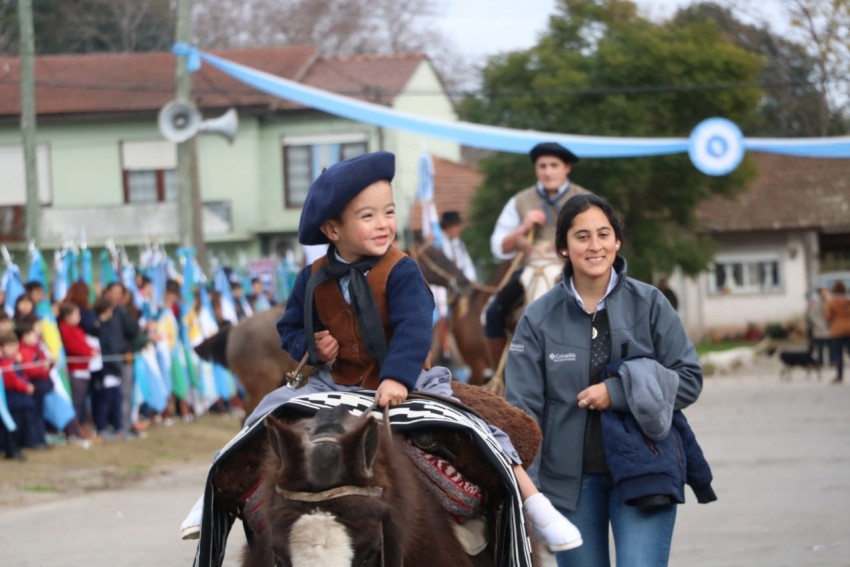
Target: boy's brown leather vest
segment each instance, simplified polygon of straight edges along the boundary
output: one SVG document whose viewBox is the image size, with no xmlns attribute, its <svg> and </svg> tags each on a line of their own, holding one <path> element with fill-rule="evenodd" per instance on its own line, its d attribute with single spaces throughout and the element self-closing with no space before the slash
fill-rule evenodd
<svg viewBox="0 0 850 567">
<path fill-rule="evenodd" d="M 368 353 L 361 337 L 356 315 L 353 306 L 345 302 L 337 279 L 332 278 L 320 284 L 316 289 L 314 301 L 321 323 L 339 343 L 338 357 L 330 368 L 335 383 L 347 385 L 359 385 L 366 389 L 377 389 L 380 369 L 378 361 Z M 388 345 L 392 337 L 386 293 L 389 275 L 395 265 L 406 255 L 393 245 L 369 272 L 366 278 L 377 305 Z M 327 256 L 313 263 L 312 272 L 327 264 Z"/>
</svg>

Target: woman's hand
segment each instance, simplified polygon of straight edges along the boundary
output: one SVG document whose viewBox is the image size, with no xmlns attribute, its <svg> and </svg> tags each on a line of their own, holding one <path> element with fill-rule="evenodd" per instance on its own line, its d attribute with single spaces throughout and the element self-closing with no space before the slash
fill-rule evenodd
<svg viewBox="0 0 850 567">
<path fill-rule="evenodd" d="M 603 382 L 591 386 L 583 390 L 577 395 L 578 405 L 581 408 L 585 408 L 591 410 L 605 410 L 611 408 L 611 399 L 606 384 Z"/>
<path fill-rule="evenodd" d="M 314 337 L 316 344 L 318 360 L 328 363 L 336 359 L 339 351 L 339 342 L 326 330 L 325 330 L 314 333 Z"/>
</svg>

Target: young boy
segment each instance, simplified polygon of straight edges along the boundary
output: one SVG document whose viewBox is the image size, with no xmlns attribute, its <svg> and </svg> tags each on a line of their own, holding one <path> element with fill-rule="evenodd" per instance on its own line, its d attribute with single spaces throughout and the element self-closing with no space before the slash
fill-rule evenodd
<svg viewBox="0 0 850 567">
<path fill-rule="evenodd" d="M 25 378 L 21 374 L 17 368 L 20 364 L 19 341 L 14 333 L 6 333 L 0 336 L 0 373 L 2 377 L 7 407 L 16 427 L 15 431 L 10 431 L 0 418 L 0 443 L 5 453 L 6 459 L 25 460 L 21 450 L 28 440 L 34 437 L 33 425 L 35 418 L 35 405 L 33 400 L 34 386 Z"/>
<path fill-rule="evenodd" d="M 15 329 L 15 333 L 19 341 L 19 349 L 22 367 L 21 374 L 28 379 L 34 388 L 33 396 L 35 415 L 33 426 L 34 435 L 33 446 L 37 448 L 46 447 L 47 430 L 44 420 L 44 399 L 54 388 L 50 373 L 53 363 L 47 356 L 40 335 L 40 322 L 31 323 L 21 322 Z"/>
<path fill-rule="evenodd" d="M 286 309 L 277 326 L 283 348 L 297 361 L 309 352 L 311 364 L 322 365 L 301 390 L 282 387 L 266 396 L 245 422 L 247 428 L 283 402 L 299 395 L 332 390 L 373 389 L 379 406 L 396 405 L 405 401 L 410 390 L 426 390 L 451 396 L 449 372 L 428 373 L 434 299 L 416 263 L 393 245 L 396 234 L 395 206 L 391 183 L 395 170 L 395 156 L 387 152 L 375 152 L 344 161 L 325 170 L 311 187 L 303 207 L 298 238 L 303 245 L 329 244 L 327 255 L 301 271 L 287 301 Z M 522 467 L 505 433 L 495 430 L 494 434 L 515 464 L 514 469 L 530 522 L 550 547 L 564 550 L 582 544 L 578 530 L 556 511 L 546 497 L 539 493 Z M 191 528 L 201 524 L 202 499 L 181 527 L 185 538 L 191 537 Z"/>
<path fill-rule="evenodd" d="M 93 418 L 97 434 L 105 438 L 110 438 L 121 433 L 122 429 L 122 368 L 119 357 L 124 354 L 122 338 L 118 338 L 116 333 L 100 333 L 101 354 L 104 358 L 103 367 L 94 383 L 92 410 Z M 102 297 L 95 301 L 93 308 L 101 328 L 113 318 L 113 304 L 109 299 Z M 111 425 L 112 431 L 107 430 Z"/>
</svg>

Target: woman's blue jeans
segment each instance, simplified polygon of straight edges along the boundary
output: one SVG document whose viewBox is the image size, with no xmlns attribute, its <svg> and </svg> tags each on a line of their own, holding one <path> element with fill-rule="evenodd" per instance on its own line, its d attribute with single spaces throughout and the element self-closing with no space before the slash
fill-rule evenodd
<svg viewBox="0 0 850 567">
<path fill-rule="evenodd" d="M 584 544 L 578 548 L 556 554 L 557 567 L 608 567 L 611 563 L 609 555 L 609 521 L 614 537 L 617 567 L 657 567 L 666 566 L 668 562 L 677 509 L 675 505 L 659 510 L 647 512 L 637 507 L 620 503 L 620 491 L 614 484 L 610 475 L 583 475 L 581 493 L 576 511 L 559 510 L 580 530 Z"/>
</svg>

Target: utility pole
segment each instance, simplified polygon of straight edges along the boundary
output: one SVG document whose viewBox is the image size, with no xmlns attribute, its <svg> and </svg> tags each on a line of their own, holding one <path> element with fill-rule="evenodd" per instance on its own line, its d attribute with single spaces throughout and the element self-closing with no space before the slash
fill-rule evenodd
<svg viewBox="0 0 850 567">
<path fill-rule="evenodd" d="M 21 114 L 20 127 L 22 136 L 26 186 L 26 203 L 25 207 L 26 229 L 26 240 L 38 245 L 40 234 L 40 201 L 36 163 L 36 106 L 34 71 L 34 30 L 31 0 L 19 0 L 18 5 L 21 68 L 20 75 L 20 98 Z"/>
<path fill-rule="evenodd" d="M 178 200 L 180 240 L 181 246 L 193 246 L 196 250 L 196 257 L 204 273 L 208 273 L 207 258 L 204 241 L 199 179 L 197 169 L 197 139 L 194 135 L 189 141 L 178 143 L 177 150 Z M 187 68 L 187 57 L 176 57 L 176 97 L 178 101 L 191 105 L 191 78 Z M 177 0 L 177 19 L 175 36 L 178 42 L 190 43 L 190 34 L 191 0 Z"/>
</svg>

